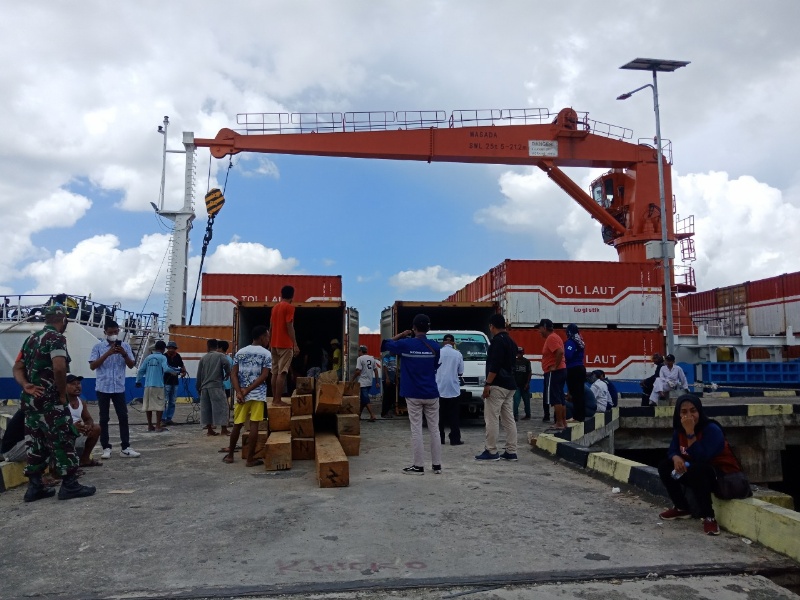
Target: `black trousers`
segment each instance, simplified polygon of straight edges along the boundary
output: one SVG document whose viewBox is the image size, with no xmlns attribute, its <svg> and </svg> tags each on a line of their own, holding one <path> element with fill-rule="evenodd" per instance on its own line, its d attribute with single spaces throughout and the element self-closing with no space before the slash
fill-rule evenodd
<svg viewBox="0 0 800 600">
<path fill-rule="evenodd" d="M 384 381 L 382 384 L 382 397 L 381 416 L 385 416 L 391 412 L 393 412 L 395 408 L 396 390 L 396 384 Z"/>
<path fill-rule="evenodd" d="M 586 368 L 583 365 L 567 368 L 567 376 L 566 383 L 568 391 L 570 395 L 573 407 L 573 418 L 577 421 L 584 421 L 586 417 L 584 392 L 585 394 L 585 390 L 584 386 L 586 382 Z"/>
<path fill-rule="evenodd" d="M 461 442 L 460 423 L 460 404 L 459 397 L 451 398 L 440 398 L 439 403 L 439 430 L 442 443 L 445 443 L 445 426 L 449 427 L 450 431 L 449 436 L 450 444 Z"/>
<path fill-rule="evenodd" d="M 688 511 L 692 509 L 686 497 L 684 487 L 691 489 L 698 506 L 700 518 L 714 517 L 711 494 L 717 487 L 717 473 L 711 465 L 706 463 L 692 463 L 683 476 L 676 480 L 672 478 L 671 473 L 674 468 L 673 461 L 667 458 L 659 463 L 658 469 L 659 475 L 675 507 L 681 510 Z"/>
<path fill-rule="evenodd" d="M 100 419 L 101 433 L 100 442 L 103 449 L 112 447 L 109 441 L 109 433 L 110 405 L 113 404 L 118 420 L 121 440 L 121 449 L 124 450 L 130 446 L 129 438 L 128 412 L 124 392 L 118 393 L 106 393 L 97 391 L 96 394 L 98 400 Z"/>
</svg>

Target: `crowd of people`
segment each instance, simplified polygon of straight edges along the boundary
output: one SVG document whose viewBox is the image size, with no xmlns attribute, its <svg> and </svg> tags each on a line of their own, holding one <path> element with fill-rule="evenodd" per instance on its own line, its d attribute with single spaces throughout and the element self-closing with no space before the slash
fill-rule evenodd
<svg viewBox="0 0 800 600">
<path fill-rule="evenodd" d="M 95 372 L 100 423 L 95 423 L 81 395 L 83 377 L 69 373 L 70 359 L 64 334 L 70 318 L 64 308 L 55 304 L 44 311 L 45 326 L 26 340 L 13 367 L 14 377 L 22 388 L 21 408 L 9 422 L 0 450 L 7 460 L 25 460 L 29 483 L 23 500 L 30 503 L 57 494 L 44 478 L 47 468 L 55 481 L 60 480 L 59 500 L 92 496 L 97 489 L 77 481 L 84 468 L 102 466 L 91 454 L 99 442 L 104 461 L 112 457 L 109 427 L 111 404 L 117 414 L 122 457 L 137 458 L 141 455 L 131 447 L 125 396 L 125 371 L 136 364 L 130 344 L 118 339 L 119 324 L 106 321 L 103 338 L 91 350 L 88 367 Z M 229 435 L 222 462 L 232 463 L 243 425 L 250 423 L 247 467 L 264 463 L 255 458 L 259 424 L 264 420 L 268 398 L 281 406 L 293 375 L 318 376 L 329 366 L 340 374 L 343 360 L 337 339 L 331 340 L 331 355 L 312 344 L 298 345 L 294 324 L 293 287 L 283 287 L 280 302 L 273 308 L 269 327 L 260 324 L 251 331 L 251 342 L 229 357 L 227 343 L 208 339 L 207 352 L 198 363 L 196 383 L 200 406 L 201 423 L 207 435 Z M 417 314 L 411 328 L 381 342 L 381 363 L 362 345 L 351 381 L 359 383 L 361 413 L 365 407 L 374 423 L 370 393 L 373 384 L 383 388 L 382 418 L 392 418 L 395 394 L 405 399 L 410 424 L 412 464 L 402 469 L 405 474 L 425 475 L 424 419 L 430 436 L 430 463 L 433 474 L 442 474 L 442 448 L 448 436 L 451 446 L 464 445 L 459 422 L 461 383 L 465 363 L 452 334 L 444 334 L 441 345 L 426 336 L 432 323 L 426 314 Z M 710 494 L 744 498 L 750 488 L 719 424 L 706 416 L 699 398 L 685 393 L 677 399 L 673 420 L 673 438 L 667 456 L 657 469 L 674 506 L 660 515 L 664 520 L 700 516 L 706 534 L 718 535 Z M 570 323 L 563 340 L 549 319 L 542 319 L 537 326 L 542 339 L 543 404 L 544 422 L 553 414 L 555 431 L 616 406 L 619 394 L 601 369 L 586 373 L 586 345 L 577 326 Z M 531 419 L 531 366 L 523 348 L 514 343 L 502 314 L 493 314 L 488 322 L 491 339 L 487 354 L 484 399 L 484 448 L 474 459 L 479 462 L 517 461 L 517 426 L 520 404 L 525 408 L 522 420 Z M 158 341 L 137 369 L 136 386 L 144 386 L 143 403 L 148 432 L 163 433 L 173 421 L 179 378 L 187 373 L 176 342 Z M 641 381 L 643 404 L 656 405 L 675 391 L 688 389 L 686 377 L 673 355 L 653 355 L 654 375 Z M 227 429 L 233 409 L 233 428 Z"/>
</svg>

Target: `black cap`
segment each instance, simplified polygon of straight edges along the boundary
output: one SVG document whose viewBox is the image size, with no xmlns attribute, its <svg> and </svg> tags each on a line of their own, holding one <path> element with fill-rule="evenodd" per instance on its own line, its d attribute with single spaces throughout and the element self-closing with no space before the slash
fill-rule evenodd
<svg viewBox="0 0 800 600">
<path fill-rule="evenodd" d="M 444 342 L 454 342 L 455 340 L 453 335 L 448 333 L 449 334 L 445 334 L 442 339 L 443 339 Z"/>
<path fill-rule="evenodd" d="M 536 327 L 544 327 L 548 330 L 553 330 L 554 326 L 553 322 L 549 319 L 543 318 Z"/>
<path fill-rule="evenodd" d="M 524 354 L 524 348 L 522 347 L 518 347 L 517 349 L 517 353 L 520 354 Z"/>
<path fill-rule="evenodd" d="M 174 341 L 168 341 L 166 345 L 167 348 L 178 348 L 178 346 L 176 342 Z"/>
<path fill-rule="evenodd" d="M 68 374 L 66 378 L 66 383 L 71 383 L 75 381 L 81 381 L 85 378 L 82 376 L 80 376 L 72 374 Z"/>
<path fill-rule="evenodd" d="M 665 356 L 665 360 L 674 362 L 675 360 L 675 356 L 672 354 L 668 354 Z"/>
</svg>

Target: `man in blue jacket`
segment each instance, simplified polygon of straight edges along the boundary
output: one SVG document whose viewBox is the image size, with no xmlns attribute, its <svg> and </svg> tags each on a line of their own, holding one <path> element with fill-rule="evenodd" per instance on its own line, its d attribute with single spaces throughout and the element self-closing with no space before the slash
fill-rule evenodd
<svg viewBox="0 0 800 600">
<path fill-rule="evenodd" d="M 434 474 L 441 474 L 441 442 L 438 434 L 439 410 L 439 395 L 436 379 L 437 367 L 440 361 L 440 347 L 438 343 L 427 338 L 426 334 L 430 328 L 430 320 L 427 315 L 419 314 L 413 318 L 412 330 L 405 330 L 389 340 L 382 340 L 381 351 L 400 356 L 400 395 L 406 398 L 412 437 L 413 464 L 403 469 L 404 473 L 415 475 L 424 475 L 424 449 L 422 429 L 422 416 L 426 417 L 430 440 L 432 466 Z"/>
</svg>

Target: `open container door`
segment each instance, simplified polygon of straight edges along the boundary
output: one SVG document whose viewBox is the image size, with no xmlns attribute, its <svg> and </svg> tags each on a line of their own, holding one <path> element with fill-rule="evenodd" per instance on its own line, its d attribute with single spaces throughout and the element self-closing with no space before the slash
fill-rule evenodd
<svg viewBox="0 0 800 600">
<path fill-rule="evenodd" d="M 346 323 L 345 321 L 346 336 L 344 366 L 343 380 L 348 381 L 356 369 L 356 365 L 358 356 L 359 340 L 359 314 L 357 308 L 346 308 L 345 315 Z"/>
</svg>

